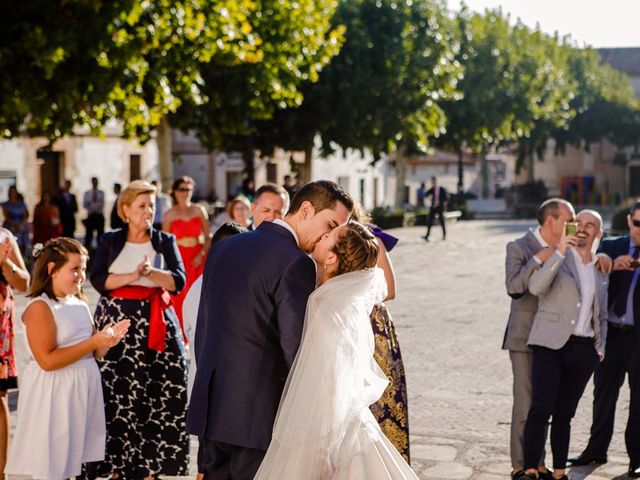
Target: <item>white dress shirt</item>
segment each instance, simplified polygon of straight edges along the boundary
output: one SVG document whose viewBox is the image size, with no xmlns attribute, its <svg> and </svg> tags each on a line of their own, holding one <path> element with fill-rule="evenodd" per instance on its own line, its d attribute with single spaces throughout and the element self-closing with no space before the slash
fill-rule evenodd
<svg viewBox="0 0 640 480">
<path fill-rule="evenodd" d="M 584 337 L 594 337 L 594 332 L 592 327 L 593 307 L 595 299 L 595 274 L 597 257 L 592 255 L 591 261 L 587 263 L 583 263 L 582 259 L 577 250 L 573 248 L 569 248 L 574 258 L 578 273 L 580 286 L 579 290 L 580 292 L 579 315 L 573 331 L 573 335 Z"/>
</svg>

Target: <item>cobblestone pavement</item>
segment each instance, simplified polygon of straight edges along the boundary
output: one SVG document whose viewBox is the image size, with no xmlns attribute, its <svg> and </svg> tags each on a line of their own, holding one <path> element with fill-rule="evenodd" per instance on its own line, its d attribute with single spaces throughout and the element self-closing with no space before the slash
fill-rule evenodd
<svg viewBox="0 0 640 480">
<path fill-rule="evenodd" d="M 421 479 L 496 480 L 509 478 L 509 427 L 511 404 L 511 371 L 507 353 L 500 350 L 509 307 L 509 300 L 504 287 L 504 264 L 505 246 L 508 241 L 523 234 L 533 223 L 526 221 L 503 220 L 450 223 L 447 241 L 440 240 L 438 228 L 433 232 L 429 243 L 423 240 L 424 230 L 419 227 L 393 230 L 401 241 L 391 255 L 398 278 L 398 297 L 387 304 L 396 324 L 404 358 L 409 389 L 412 465 Z M 619 401 L 614 438 L 609 454 L 609 463 L 595 469 L 583 467 L 570 470 L 572 480 L 624 479 L 627 466 L 623 432 L 629 405 L 628 390 L 624 387 Z M 570 453 L 579 453 L 586 444 L 591 420 L 591 400 L 592 386 L 590 382 L 573 423 Z M 20 315 L 25 303 L 21 296 L 18 302 Z M 92 305 L 97 299 L 95 292 L 91 292 Z"/>
</svg>

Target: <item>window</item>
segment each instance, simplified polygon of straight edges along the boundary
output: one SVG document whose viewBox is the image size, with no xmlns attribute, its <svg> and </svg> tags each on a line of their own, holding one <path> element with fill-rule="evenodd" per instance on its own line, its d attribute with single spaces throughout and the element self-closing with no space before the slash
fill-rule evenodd
<svg viewBox="0 0 640 480">
<path fill-rule="evenodd" d="M 141 155 L 137 154 L 130 154 L 130 181 L 137 180 L 141 178 Z"/>
</svg>

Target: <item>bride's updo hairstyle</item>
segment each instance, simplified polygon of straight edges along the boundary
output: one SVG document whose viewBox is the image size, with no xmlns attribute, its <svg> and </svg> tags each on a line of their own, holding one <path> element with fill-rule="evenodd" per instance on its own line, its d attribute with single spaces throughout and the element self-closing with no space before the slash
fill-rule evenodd
<svg viewBox="0 0 640 480">
<path fill-rule="evenodd" d="M 379 248 L 374 236 L 368 228 L 357 222 L 350 221 L 343 227 L 339 237 L 332 250 L 338 258 L 338 264 L 335 272 L 335 276 L 346 273 L 375 267 L 377 262 Z"/>
</svg>

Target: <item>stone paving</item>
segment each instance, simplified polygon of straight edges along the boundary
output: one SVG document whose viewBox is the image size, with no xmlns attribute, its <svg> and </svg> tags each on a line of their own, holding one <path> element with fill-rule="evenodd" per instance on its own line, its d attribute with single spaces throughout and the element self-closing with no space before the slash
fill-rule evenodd
<svg viewBox="0 0 640 480">
<path fill-rule="evenodd" d="M 507 353 L 500 350 L 509 307 L 509 299 L 504 288 L 504 259 L 506 242 L 526 232 L 533 222 L 492 220 L 450 223 L 447 241 L 440 240 L 440 229 L 434 229 L 430 242 L 423 241 L 424 229 L 416 227 L 391 231 L 402 240 L 391 254 L 398 279 L 398 297 L 388 305 L 396 325 L 404 358 L 409 388 L 412 466 L 421 479 L 436 480 L 497 480 L 509 478 L 509 429 L 511 402 L 511 371 Z M 629 406 L 628 391 L 625 386 L 619 401 L 614 438 L 609 454 L 609 463 L 597 468 L 577 468 L 570 471 L 572 480 L 625 479 L 628 463 L 624 447 L 624 427 Z M 574 420 L 570 453 L 579 453 L 586 443 L 591 420 L 591 399 L 592 387 L 590 383 Z M 18 297 L 19 315 L 25 304 L 24 298 Z M 97 300 L 95 292 L 91 292 L 92 304 Z M 22 350 L 22 338 L 16 342 Z M 22 352 L 19 363 L 25 361 Z"/>
</svg>

